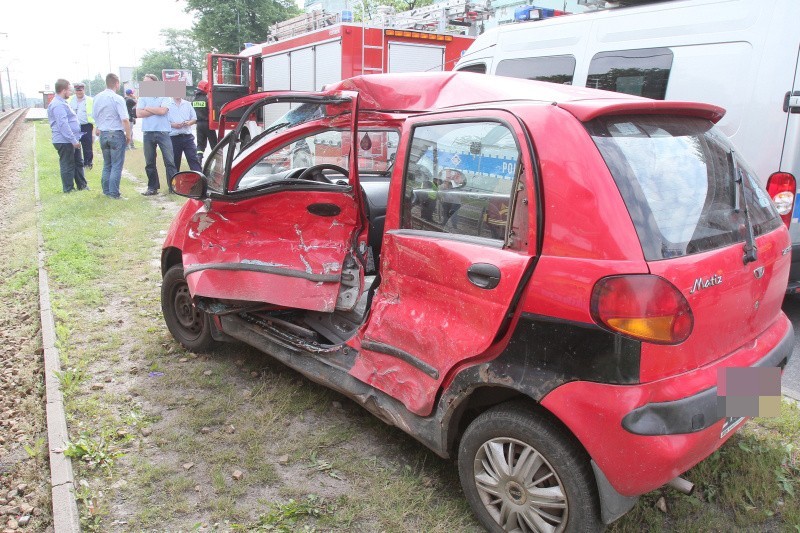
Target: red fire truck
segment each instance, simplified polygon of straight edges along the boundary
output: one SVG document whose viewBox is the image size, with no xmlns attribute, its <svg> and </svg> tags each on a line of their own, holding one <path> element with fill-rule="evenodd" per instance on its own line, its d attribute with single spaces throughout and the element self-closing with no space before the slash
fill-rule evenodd
<svg viewBox="0 0 800 533">
<path fill-rule="evenodd" d="M 277 90 L 316 91 L 329 84 L 357 75 L 391 72 L 395 73 L 450 70 L 476 37 L 454 34 L 448 30 L 454 27 L 474 28 L 475 22 L 487 18 L 490 13 L 489 5 L 462 0 L 452 0 L 403 13 L 384 13 L 376 25 L 342 22 L 342 14 L 330 14 L 319 11 L 305 14 L 271 27 L 271 41 L 250 46 L 238 55 L 207 54 L 207 73 L 211 128 L 217 129 L 219 112 L 225 103 L 254 92 Z M 241 136 L 244 142 L 256 135 L 277 117 L 253 116 Z M 227 120 L 238 120 L 241 116 L 229 116 Z"/>
</svg>

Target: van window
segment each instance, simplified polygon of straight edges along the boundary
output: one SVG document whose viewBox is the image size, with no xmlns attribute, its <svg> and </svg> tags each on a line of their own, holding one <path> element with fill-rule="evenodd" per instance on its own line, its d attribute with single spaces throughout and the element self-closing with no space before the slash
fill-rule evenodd
<svg viewBox="0 0 800 533">
<path fill-rule="evenodd" d="M 401 228 L 455 234 L 501 240 L 505 239 L 514 180 L 519 168 L 520 151 L 513 131 L 500 122 L 459 122 L 415 127 L 404 179 L 404 197 L 401 222 Z"/>
<path fill-rule="evenodd" d="M 534 57 L 511 59 L 504 60 L 499 63 L 496 71 L 497 75 L 563 84 L 572 84 L 576 62 L 574 56 L 566 55 L 564 56 Z"/>
<path fill-rule="evenodd" d="M 475 63 L 473 64 L 467 65 L 463 67 L 458 69 L 459 72 L 472 72 L 476 73 L 485 74 L 486 72 L 486 65 L 483 63 Z"/>
<path fill-rule="evenodd" d="M 653 48 L 649 49 L 601 52 L 595 55 L 590 64 L 586 87 L 623 93 L 655 99 L 664 100 L 666 93 L 668 80 L 673 58 L 673 52 L 667 48 Z"/>
<path fill-rule="evenodd" d="M 587 128 L 600 151 L 618 187 L 636 228 L 645 257 L 649 261 L 694 254 L 745 241 L 746 223 L 743 207 L 747 207 L 754 234 L 758 236 L 780 227 L 781 221 L 770 199 L 753 172 L 739 156 L 735 155 L 735 172 L 730 163 L 732 147 L 727 139 L 710 121 L 698 118 L 674 116 L 616 116 L 599 118 L 587 123 Z M 742 188 L 733 179 L 740 171 L 743 178 L 745 194 L 742 200 Z"/>
</svg>

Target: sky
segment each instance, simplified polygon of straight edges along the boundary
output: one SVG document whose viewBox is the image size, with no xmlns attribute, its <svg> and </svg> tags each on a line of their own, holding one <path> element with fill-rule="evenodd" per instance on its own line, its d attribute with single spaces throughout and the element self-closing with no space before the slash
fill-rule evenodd
<svg viewBox="0 0 800 533">
<path fill-rule="evenodd" d="M 16 93 L 16 85 L 28 97 L 39 97 L 39 91 L 53 89 L 56 79 L 65 78 L 72 82 L 113 72 L 119 74 L 119 67 L 134 67 L 147 50 L 160 49 L 165 46 L 158 32 L 164 28 L 189 29 L 192 25 L 192 16 L 184 12 L 185 1 L 181 0 L 136 0 L 129 2 L 114 0 L 83 0 L 75 3 L 51 0 L 35 1 L 35 10 L 17 8 L 5 9 L 0 21 L 0 67 L 4 92 L 8 89 L 6 67 L 10 76 L 12 90 Z"/>
</svg>

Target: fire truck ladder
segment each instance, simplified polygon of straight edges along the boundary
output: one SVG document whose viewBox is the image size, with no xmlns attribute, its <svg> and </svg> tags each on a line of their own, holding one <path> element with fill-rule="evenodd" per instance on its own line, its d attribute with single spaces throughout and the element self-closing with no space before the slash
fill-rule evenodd
<svg viewBox="0 0 800 533">
<path fill-rule="evenodd" d="M 323 11 L 315 10 L 272 25 L 269 31 L 269 41 L 276 41 L 285 39 L 316 30 L 331 26 L 341 22 L 341 16 L 337 13 L 328 13 Z"/>
<path fill-rule="evenodd" d="M 382 28 L 378 31 L 371 31 L 363 24 L 361 25 L 362 31 L 361 64 L 362 74 L 385 73 L 384 59 L 385 49 L 385 32 Z M 372 50 L 376 52 L 380 58 L 379 66 L 374 66 L 367 67 L 365 62 L 367 50 Z M 367 44 L 367 35 L 379 35 L 380 40 L 378 44 L 375 43 Z M 385 6 L 382 6 L 377 9 L 385 9 Z M 374 53 L 370 54 L 374 57 Z"/>
<path fill-rule="evenodd" d="M 386 10 L 380 12 L 379 17 L 382 24 L 386 27 L 398 29 L 410 29 L 443 33 L 451 31 L 447 28 L 453 26 L 470 28 L 470 35 L 476 28 L 474 22 L 487 19 L 494 13 L 489 0 L 472 1 L 468 0 L 447 0 L 422 7 L 398 13 L 392 13 Z"/>
</svg>

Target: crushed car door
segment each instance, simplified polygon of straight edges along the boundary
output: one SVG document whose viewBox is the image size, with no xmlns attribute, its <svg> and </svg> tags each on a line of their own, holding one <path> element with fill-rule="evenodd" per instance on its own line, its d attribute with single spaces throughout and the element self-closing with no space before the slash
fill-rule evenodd
<svg viewBox="0 0 800 533">
<path fill-rule="evenodd" d="M 499 110 L 440 114 L 409 119 L 403 133 L 405 165 L 394 174 L 380 266 L 381 279 L 359 347 L 359 355 L 350 374 L 400 400 L 411 411 L 423 417 L 431 412 L 440 387 L 459 366 L 491 356 L 491 349 L 508 323 L 509 314 L 532 267 L 536 239 L 528 239 L 530 211 L 535 209 L 531 151 L 524 131 L 513 114 Z"/>
<path fill-rule="evenodd" d="M 261 108 L 271 124 L 262 133 L 242 147 L 238 141 L 242 122 L 222 140 L 212 153 L 205 169 L 210 192 L 209 198 L 193 217 L 183 249 L 184 271 L 191 295 L 220 300 L 232 300 L 327 312 L 353 308 L 363 283 L 363 257 L 357 252 L 364 249 L 366 233 L 361 195 L 353 193 L 359 190 L 357 162 L 357 93 L 335 93 L 267 95 L 249 106 L 244 117 Z"/>
</svg>

